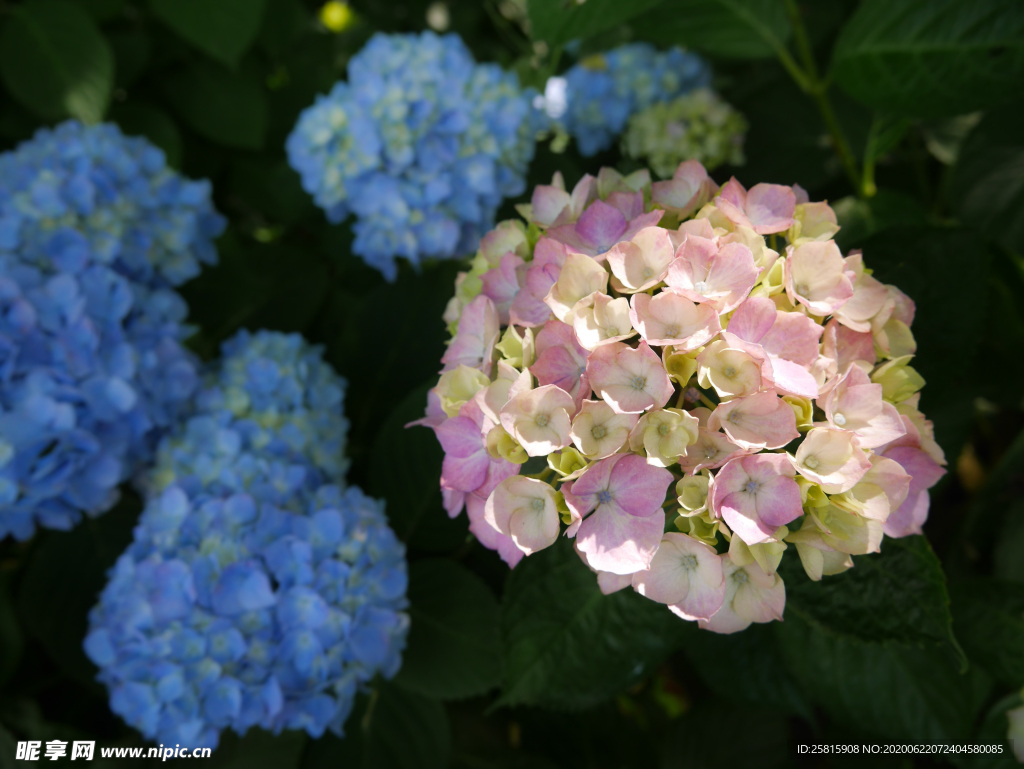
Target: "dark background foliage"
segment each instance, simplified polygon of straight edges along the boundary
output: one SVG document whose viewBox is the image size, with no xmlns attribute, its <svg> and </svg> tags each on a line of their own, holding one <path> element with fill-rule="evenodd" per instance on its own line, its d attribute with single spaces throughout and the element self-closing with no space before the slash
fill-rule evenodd
<svg viewBox="0 0 1024 769">
<path fill-rule="evenodd" d="M 66 118 L 106 119 L 154 141 L 183 174 L 212 179 L 217 206 L 231 221 L 219 243 L 220 263 L 184 288 L 198 332 L 189 343 L 206 358 L 240 326 L 296 331 L 325 346 L 328 359 L 349 381 L 351 482 L 386 500 L 392 525 L 409 546 L 413 627 L 402 672 L 360 699 L 344 740 L 253 732 L 240 739 L 227 734 L 209 766 L 294 768 L 361 767 L 840 767 L 866 759 L 797 755 L 798 743 L 999 743 L 1024 681 L 1024 306 L 1024 109 L 1024 4 L 1015 0 L 558 0 L 481 0 L 352 0 L 353 22 L 338 34 L 318 23 L 318 3 L 298 0 L 0 0 L 0 149 L 10 149 L 40 126 Z M 704 633 L 628 590 L 606 598 L 565 542 L 525 561 L 513 573 L 468 535 L 465 518 L 448 521 L 436 489 L 441 453 L 429 431 L 402 427 L 420 414 L 444 345 L 443 311 L 458 265 L 439 262 L 417 273 L 405 266 L 392 285 L 351 255 L 349 226 L 328 226 L 284 161 L 283 143 L 300 110 L 344 74 L 346 61 L 376 31 L 417 31 L 444 19 L 481 60 L 498 60 L 535 86 L 579 57 L 631 40 L 690 46 L 714 62 L 716 86 L 751 122 L 745 167 L 717 171 L 718 181 L 798 183 L 840 211 L 842 248 L 862 248 L 879 278 L 896 283 L 917 301 L 918 367 L 928 381 L 922 404 L 950 461 L 950 472 L 935 490 L 926 538 L 885 541 L 882 554 L 858 558 L 855 570 L 812 585 L 789 557 L 786 620 L 727 637 Z M 101 746 L 143 744 L 108 710 L 106 697 L 81 649 L 87 615 L 108 569 L 130 538 L 139 503 L 129 493 L 116 509 L 67 533 L 43 531 L 27 544 L 0 543 L 0 768 L 12 764 L 14 739 L 96 739 Z M 539 146 L 529 186 L 561 169 L 570 183 L 603 165 L 622 165 L 616 151 L 588 160 Z M 1004 758 L 915 757 L 903 766 L 1009 766 Z"/>
</svg>

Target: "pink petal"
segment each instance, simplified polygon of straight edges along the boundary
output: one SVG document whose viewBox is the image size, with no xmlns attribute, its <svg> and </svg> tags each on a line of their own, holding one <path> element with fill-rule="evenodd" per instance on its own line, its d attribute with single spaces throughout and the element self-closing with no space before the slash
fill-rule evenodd
<svg viewBox="0 0 1024 769">
<path fill-rule="evenodd" d="M 516 545 L 511 536 L 504 534 L 498 530 L 486 520 L 485 513 L 486 498 L 476 494 L 471 494 L 466 497 L 467 514 L 470 520 L 469 529 L 486 548 L 497 551 L 499 556 L 513 569 L 525 554 Z"/>
<path fill-rule="evenodd" d="M 930 506 L 930 499 L 926 490 L 914 494 L 910 494 L 897 510 L 892 512 L 883 525 L 884 534 L 889 537 L 896 538 L 923 533 L 922 528 L 927 519 Z"/>
<path fill-rule="evenodd" d="M 600 200 L 596 200 L 584 212 L 576 224 L 576 234 L 584 243 L 592 247 L 599 253 L 603 253 L 620 240 L 627 227 L 627 219 L 620 210 Z"/>
<path fill-rule="evenodd" d="M 549 185 L 538 185 L 534 190 L 531 201 L 533 221 L 542 226 L 548 226 L 557 222 L 560 216 L 568 207 L 570 203 L 570 196 L 565 190 Z"/>
<path fill-rule="evenodd" d="M 493 301 L 498 312 L 500 323 L 506 326 L 509 322 L 509 310 L 515 298 L 520 291 L 517 268 L 524 263 L 522 259 L 513 253 L 508 253 L 501 257 L 498 266 L 488 271 L 481 276 L 483 286 L 482 293 Z"/>
<path fill-rule="evenodd" d="M 741 304 L 737 308 L 729 320 L 727 328 L 729 332 L 750 343 L 760 343 L 762 339 L 770 330 L 775 323 L 778 311 L 774 302 L 766 297 L 749 297 Z"/>
<path fill-rule="evenodd" d="M 660 509 L 656 514 L 645 517 L 637 517 L 626 512 L 614 504 L 601 504 L 598 509 L 583 521 L 576 536 L 577 548 L 586 555 L 588 564 L 595 569 L 620 574 L 630 574 L 648 567 L 658 548 L 664 528 L 665 514 Z"/>
<path fill-rule="evenodd" d="M 613 466 L 610 476 L 609 488 L 617 504 L 626 512 L 632 515 L 642 517 L 649 516 L 660 510 L 665 500 L 666 492 L 673 479 L 672 473 L 666 469 L 650 465 L 640 456 L 633 454 L 626 454 Z"/>
<path fill-rule="evenodd" d="M 809 370 L 817 360 L 819 353 L 819 344 L 824 328 L 801 313 L 778 311 L 774 324 L 761 341 L 761 345 L 769 355 L 785 359 L 801 366 Z"/>
<path fill-rule="evenodd" d="M 780 185 L 760 183 L 751 188 L 746 195 L 745 212 L 755 232 L 762 235 L 786 231 L 792 225 L 796 202 L 795 195 L 791 187 Z"/>
</svg>

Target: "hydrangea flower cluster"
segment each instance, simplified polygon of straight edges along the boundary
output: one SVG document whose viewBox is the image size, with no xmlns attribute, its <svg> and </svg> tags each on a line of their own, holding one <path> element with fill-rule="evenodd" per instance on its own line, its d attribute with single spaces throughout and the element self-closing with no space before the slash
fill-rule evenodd
<svg viewBox="0 0 1024 769">
<path fill-rule="evenodd" d="M 623 131 L 632 115 L 656 103 L 671 100 L 696 88 L 706 87 L 710 82 L 710 69 L 702 59 L 677 47 L 663 53 L 647 43 L 634 43 L 621 46 L 606 53 L 585 58 L 566 72 L 563 79 L 553 79 L 546 88 L 546 95 L 564 92 L 564 103 L 554 104 L 552 99 L 548 99 L 549 114 L 575 139 L 580 153 L 589 157 L 609 148 Z"/>
<path fill-rule="evenodd" d="M 396 274 L 395 255 L 417 264 L 425 257 L 446 258 L 473 252 L 482 234 L 493 225 L 495 212 L 504 198 L 520 195 L 525 188 L 525 170 L 533 156 L 536 133 L 545 126 L 543 112 L 533 107 L 534 92 L 521 89 L 516 75 L 493 64 L 477 64 L 458 35 L 414 34 L 376 34 L 348 64 L 348 82 L 340 82 L 303 112 L 286 145 L 289 161 L 302 177 L 302 184 L 333 223 L 355 214 L 353 251 L 392 281 Z"/>
<path fill-rule="evenodd" d="M 646 170 L 624 177 L 609 168 L 582 179 L 570 193 L 558 176 L 520 209 L 527 222 L 505 221 L 484 238 L 470 271 L 460 275 L 445 317 L 454 332 L 422 423 L 433 428 L 445 452 L 440 486 L 450 516 L 466 508 L 474 535 L 511 565 L 556 541 L 562 526 L 606 593 L 629 586 L 706 629 L 728 633 L 782 617 L 786 591 L 777 566 L 791 544 L 814 581 L 853 567 L 851 556 L 879 551 L 883 538 L 919 533 L 929 508 L 928 490 L 944 473 L 945 459 L 917 402 L 924 381 L 909 364 L 914 352 L 914 302 L 897 288 L 874 279 L 858 251 L 843 257 L 833 238 L 839 227 L 828 203 L 810 201 L 801 188 L 761 183 L 747 190 L 734 178 L 719 189 L 698 161 L 686 161 L 668 181 L 652 182 Z M 521 475 L 524 462 L 545 459 L 547 470 Z"/>
<path fill-rule="evenodd" d="M 681 162 L 692 159 L 700 161 L 709 170 L 723 163 L 740 166 L 744 161 L 743 146 L 747 125 L 745 118 L 710 89 L 701 88 L 668 102 L 658 102 L 631 117 L 621 142 L 624 155 L 640 160 L 645 160 L 659 178 L 670 178 Z"/>
<path fill-rule="evenodd" d="M 187 306 L 172 288 L 196 274 L 200 264 L 217 261 L 212 239 L 222 231 L 225 222 L 211 207 L 209 182 L 191 182 L 166 167 L 163 153 L 142 138 L 127 138 L 113 125 L 84 126 L 72 121 L 41 131 L 14 151 L 0 155 L 0 537 L 30 538 L 37 524 L 67 530 L 85 513 L 93 516 L 108 510 L 117 499 L 117 486 L 147 460 L 161 434 L 177 420 L 198 382 L 194 359 L 181 347 Z"/>
<path fill-rule="evenodd" d="M 98 605 L 92 610 L 85 648 L 111 693 L 111 709 L 148 738 L 167 744 L 216 747 L 222 729 L 302 729 L 316 738 L 329 729 L 340 735 L 359 686 L 379 672 L 389 678 L 397 672 L 408 629 L 404 548 L 386 523 L 382 505 L 355 488 L 344 489 L 342 452 L 347 425 L 342 413 L 344 382 L 321 360 L 320 352 L 295 335 L 243 332 L 224 346 L 224 358 L 206 380 L 195 415 L 160 445 L 157 463 L 147 482 L 148 501 L 134 533 L 134 541 L 112 569 Z"/>
</svg>

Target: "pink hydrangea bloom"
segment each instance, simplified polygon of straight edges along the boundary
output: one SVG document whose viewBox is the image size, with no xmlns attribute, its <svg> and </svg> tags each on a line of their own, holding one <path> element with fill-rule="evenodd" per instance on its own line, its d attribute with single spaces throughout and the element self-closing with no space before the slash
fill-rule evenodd
<svg viewBox="0 0 1024 769">
<path fill-rule="evenodd" d="M 457 333 L 442 358 L 443 371 L 451 370 L 460 365 L 476 368 L 488 374 L 492 366 L 493 349 L 499 338 L 500 328 L 498 313 L 493 301 L 485 295 L 480 295 L 464 308 L 459 321 Z"/>
<path fill-rule="evenodd" d="M 708 425 L 711 430 L 722 429 L 732 442 L 745 449 L 778 449 L 799 437 L 794 411 L 772 389 L 737 398 L 721 403 L 714 411 L 709 419 Z"/>
<path fill-rule="evenodd" d="M 646 290 L 658 284 L 665 276 L 674 257 L 674 250 L 668 231 L 658 227 L 646 227 L 629 240 L 619 243 L 608 251 L 606 258 L 613 275 L 612 285 L 618 292 L 630 294 Z"/>
<path fill-rule="evenodd" d="M 691 160 L 681 163 L 674 173 L 671 180 L 652 183 L 652 200 L 654 204 L 668 210 L 676 212 L 679 217 L 687 217 L 704 205 L 719 188 L 710 178 L 705 168 L 699 161 Z"/>
<path fill-rule="evenodd" d="M 577 408 L 583 400 L 592 394 L 587 371 L 588 351 L 579 344 L 571 327 L 559 321 L 551 319 L 537 335 L 536 340 L 537 360 L 529 369 L 541 385 L 556 385 L 570 394 L 573 398 Z"/>
<path fill-rule="evenodd" d="M 721 556 L 726 589 L 722 606 L 710 619 L 698 621 L 701 627 L 718 633 L 729 634 L 743 630 L 753 623 L 764 623 L 782 619 L 785 606 L 785 586 L 778 574 L 769 575 L 755 562 L 738 567 L 728 555 Z"/>
<path fill-rule="evenodd" d="M 614 343 L 600 347 L 591 353 L 587 363 L 587 375 L 594 390 L 617 411 L 624 413 L 640 413 L 650 408 L 664 406 L 673 391 L 673 386 L 659 356 L 653 352 L 646 342 L 641 341 L 636 349 L 621 343 Z"/>
<path fill-rule="evenodd" d="M 640 594 L 660 603 L 670 605 L 672 609 L 687 619 L 708 619 L 720 609 L 724 601 L 726 589 L 721 559 L 711 547 L 706 544 L 681 533 L 669 532 L 664 535 L 657 552 L 648 569 L 634 573 L 632 577 L 632 585 Z"/>
<path fill-rule="evenodd" d="M 871 467 L 868 456 L 860 447 L 855 434 L 846 430 L 830 428 L 815 428 L 810 431 L 799 447 L 793 460 L 797 471 L 804 477 L 819 485 L 825 493 L 836 494 L 850 490 Z"/>
<path fill-rule="evenodd" d="M 548 484 L 536 479 L 516 475 L 505 479 L 489 495 L 485 504 L 484 516 L 487 523 L 504 535 L 509 536 L 520 550 L 527 555 L 554 544 L 559 534 L 559 521 L 554 489 Z"/>
<path fill-rule="evenodd" d="M 555 385 L 544 385 L 538 388 L 519 393 L 510 399 L 502 408 L 499 416 L 502 427 L 519 442 L 529 456 L 545 456 L 570 444 L 571 414 L 575 412 L 575 404 L 571 395 Z"/>
<path fill-rule="evenodd" d="M 484 238 L 468 272 L 460 273 L 444 319 L 455 328 L 437 386 L 428 393 L 426 416 L 414 423 L 434 429 L 445 453 L 440 478 L 444 508 L 453 517 L 466 508 L 471 533 L 511 565 L 567 535 L 605 594 L 630 586 L 683 618 L 715 632 L 738 632 L 752 623 L 781 619 L 786 604 L 779 563 L 795 553 L 812 581 L 855 567 L 855 557 L 881 550 L 885 538 L 919 533 L 928 513 L 929 489 L 945 474 L 945 459 L 915 392 L 924 382 L 905 366 L 917 348 L 911 328 L 916 310 L 909 296 L 873 278 L 860 251 L 843 256 L 833 238 L 838 229 L 836 212 L 798 187 L 758 184 L 748 191 L 734 179 L 719 190 L 699 162 L 687 161 L 669 181 L 653 183 L 643 170 L 625 177 L 610 168 L 586 177 L 569 194 L 560 175 L 534 191 L 531 204 L 519 207 L 526 222 L 503 222 Z M 518 463 L 529 456 L 543 458 L 552 472 L 522 477 Z M 675 530 L 665 533 L 667 513 Z"/>
<path fill-rule="evenodd" d="M 729 312 L 740 304 L 748 295 L 758 278 L 760 271 L 754 262 L 751 250 L 741 243 L 729 243 L 719 246 L 717 241 L 694 235 L 687 235 L 676 251 L 665 276 L 665 283 L 670 288 L 695 302 L 707 302 L 720 313 Z"/>
<path fill-rule="evenodd" d="M 920 434 L 909 417 L 903 416 L 905 434 L 890 444 L 879 448 L 879 455 L 897 462 L 911 478 L 905 501 L 891 513 L 885 522 L 884 531 L 887 536 L 898 537 L 921 533 L 921 528 L 927 517 L 930 504 L 928 492 L 946 473 L 946 469 L 923 449 Z"/>
<path fill-rule="evenodd" d="M 772 537 L 778 528 L 796 519 L 803 513 L 800 489 L 794 478 L 795 470 L 785 455 L 767 453 L 740 457 L 729 461 L 715 477 L 713 491 L 709 497 L 712 510 L 727 523 L 734 533 L 749 545 L 761 543 Z"/>
<path fill-rule="evenodd" d="M 784 277 L 786 292 L 791 302 L 803 304 L 815 315 L 825 316 L 833 313 L 843 306 L 853 295 L 854 291 L 851 279 L 852 272 L 848 271 L 837 245 L 832 241 L 813 241 L 801 245 L 788 252 L 784 267 Z"/>
<path fill-rule="evenodd" d="M 578 478 L 563 487 L 566 503 L 583 520 L 576 534 L 577 546 L 594 569 L 619 574 L 630 574 L 648 567 L 656 552 L 663 532 L 665 515 L 661 506 L 673 477 L 669 470 L 651 466 L 640 457 L 630 454 L 618 454 L 594 463 Z"/>
<path fill-rule="evenodd" d="M 761 235 L 784 232 L 793 224 L 796 199 L 792 188 L 780 185 L 759 183 L 748 191 L 733 177 L 723 186 L 714 202 L 716 207 L 734 224 L 749 227 Z"/>
<path fill-rule="evenodd" d="M 675 350 L 685 352 L 694 350 L 710 342 L 721 330 L 718 314 L 710 304 L 696 304 L 686 297 L 667 291 L 653 297 L 645 293 L 637 293 L 632 297 L 630 312 L 631 324 L 648 344 L 659 346 L 672 345 Z"/>
</svg>

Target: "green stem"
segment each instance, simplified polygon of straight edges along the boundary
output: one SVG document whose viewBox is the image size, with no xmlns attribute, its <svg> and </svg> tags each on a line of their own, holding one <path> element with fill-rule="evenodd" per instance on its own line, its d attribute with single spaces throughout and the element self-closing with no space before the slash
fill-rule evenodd
<svg viewBox="0 0 1024 769">
<path fill-rule="evenodd" d="M 820 78 L 811 45 L 796 0 L 783 0 L 790 19 L 798 54 L 803 64 L 802 70 L 795 64 L 784 47 L 776 50 L 781 62 L 794 78 L 798 86 L 814 99 L 831 138 L 833 146 L 858 196 L 865 197 L 865 190 L 855 157 L 836 117 L 827 93 L 827 83 Z M 799 77 L 794 71 L 794 66 L 799 72 Z"/>
<path fill-rule="evenodd" d="M 702 392 L 698 391 L 698 395 L 701 402 L 704 405 L 708 408 L 713 411 L 716 409 L 718 404 L 716 404 L 712 401 Z"/>
</svg>

